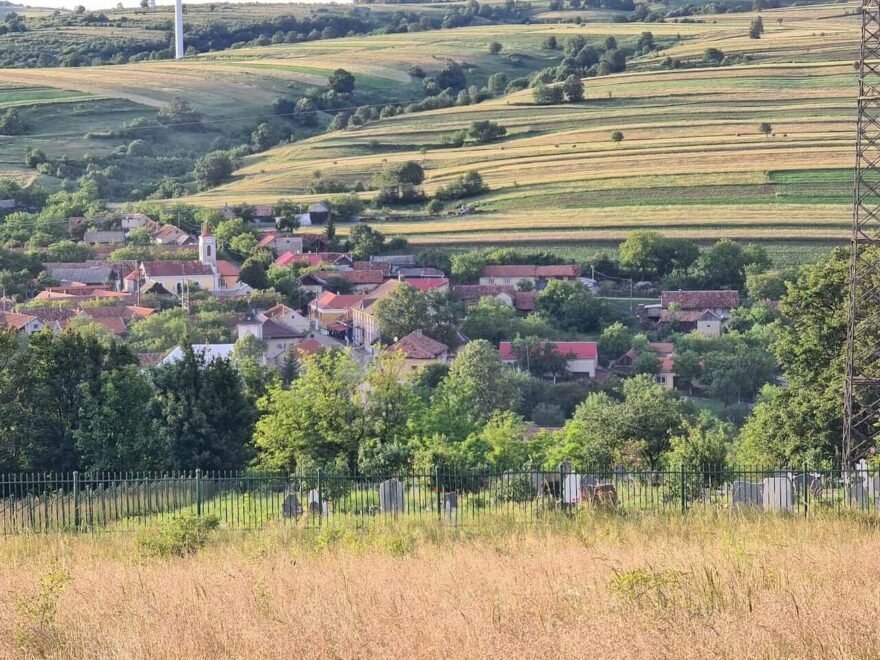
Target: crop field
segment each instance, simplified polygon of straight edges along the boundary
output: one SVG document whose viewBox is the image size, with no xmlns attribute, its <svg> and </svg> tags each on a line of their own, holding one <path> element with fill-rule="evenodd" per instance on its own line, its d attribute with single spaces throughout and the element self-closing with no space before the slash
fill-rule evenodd
<svg viewBox="0 0 880 660">
<path fill-rule="evenodd" d="M 125 104 L 127 114 L 148 113 L 178 96 L 185 97 L 211 121 L 242 126 L 267 113 L 274 98 L 323 84 L 331 70 L 343 65 L 356 75 L 359 88 L 392 102 L 412 98 L 421 83 L 406 72 L 415 63 L 431 73 L 448 57 L 463 63 L 473 81 L 482 82 L 495 70 L 517 78 L 558 59 L 541 45 L 551 33 L 561 42 L 576 34 L 598 43 L 610 34 L 631 45 L 642 31 L 651 30 L 661 50 L 630 60 L 627 73 L 585 79 L 587 99 L 579 104 L 535 106 L 529 89 L 475 105 L 393 117 L 348 130 L 317 136 L 249 157 L 230 182 L 187 199 L 209 205 L 318 199 L 305 193 L 318 170 L 325 179 L 368 182 L 377 170 L 389 163 L 415 159 L 425 167 L 427 194 L 476 168 L 491 191 L 470 201 L 478 212 L 468 216 L 425 216 L 419 208 L 406 209 L 401 219 L 372 219 L 389 235 L 406 237 L 415 245 L 462 246 L 491 243 L 591 245 L 620 241 L 633 228 L 653 228 L 703 241 L 725 236 L 783 246 L 787 243 L 825 245 L 846 239 L 849 218 L 856 82 L 852 62 L 857 50 L 858 26 L 855 3 L 833 3 L 763 11 L 766 34 L 757 41 L 746 36 L 753 13 L 706 15 L 691 23 L 605 23 L 484 26 L 426 32 L 357 37 L 223 51 L 177 62 L 166 61 L 72 69 L 0 70 L 0 85 L 31 89 L 32 103 L 48 88 Z M 507 129 L 507 136 L 497 143 L 447 148 L 443 139 L 481 119 L 496 121 Z M 694 66 L 710 46 L 752 61 L 723 68 Z M 103 148 L 69 129 L 63 145 L 75 154 Z M 15 171 L 25 141 L 16 138 L 0 164 Z M 690 66 L 669 71 L 660 65 L 666 57 L 679 58 Z M 487 53 L 487 43 L 498 40 L 504 47 L 500 56 Z M 767 137 L 758 130 L 765 121 L 773 126 Z M 609 139 L 614 130 L 625 134 L 618 144 Z M 40 111 L 58 107 L 44 97 Z M 246 11 L 269 11 L 255 4 Z"/>
<path fill-rule="evenodd" d="M 581 104 L 535 107 L 528 90 L 476 105 L 394 117 L 346 131 L 328 134 L 252 157 L 231 182 L 192 198 L 205 203 L 269 201 L 283 196 L 308 201 L 316 197 L 303 194 L 317 169 L 325 179 L 368 182 L 373 172 L 390 162 L 415 159 L 426 169 L 428 194 L 472 168 L 479 171 L 492 191 L 472 200 L 479 213 L 463 217 L 419 217 L 419 211 L 381 225 L 386 234 L 406 237 L 414 244 L 462 245 L 507 242 L 583 243 L 619 240 L 634 228 L 654 228 L 700 240 L 726 237 L 760 240 L 777 246 L 792 241 L 827 244 L 847 237 L 853 155 L 855 78 L 852 62 L 857 46 L 857 24 L 852 5 L 834 4 L 766 11 L 762 15 L 767 31 L 761 40 L 748 39 L 746 31 L 753 14 L 729 14 L 701 18 L 712 23 L 685 24 L 554 26 L 556 33 L 634 35 L 649 28 L 659 41 L 673 33 L 682 37 L 659 52 L 634 61 L 630 72 L 586 80 L 587 100 Z M 753 63 L 728 67 L 657 70 L 664 57 L 699 57 L 708 46 L 753 58 Z M 446 148 L 443 138 L 479 119 L 494 120 L 508 129 L 507 137 L 493 144 Z M 763 121 L 772 124 L 772 134 L 766 137 L 758 129 Z M 523 37 L 507 28 L 501 43 Z M 613 144 L 609 135 L 620 130 L 624 141 Z"/>
<path fill-rule="evenodd" d="M 559 657 L 701 658 L 709 657 L 874 658 L 880 639 L 875 623 L 880 611 L 880 600 L 870 574 L 879 550 L 875 519 L 853 515 L 822 518 L 729 516 L 617 516 L 596 514 L 548 521 L 548 525 L 527 529 L 495 525 L 459 529 L 432 523 L 381 526 L 368 530 L 278 528 L 246 533 L 215 531 L 203 548 L 183 557 L 156 558 L 146 553 L 148 536 L 25 535 L 0 538 L 0 654 L 4 657 L 123 657 L 132 658 L 235 657 L 392 658 L 403 649 L 412 658 Z"/>
</svg>

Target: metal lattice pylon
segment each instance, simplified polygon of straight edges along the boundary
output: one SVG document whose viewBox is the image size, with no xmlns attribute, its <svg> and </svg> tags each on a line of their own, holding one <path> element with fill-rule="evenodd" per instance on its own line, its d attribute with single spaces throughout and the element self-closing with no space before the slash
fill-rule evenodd
<svg viewBox="0 0 880 660">
<path fill-rule="evenodd" d="M 859 87 L 853 210 L 846 359 L 844 429 L 841 456 L 842 465 L 848 467 L 874 449 L 880 432 L 880 0 L 863 0 L 861 10 L 862 20 L 860 53 L 858 62 Z"/>
</svg>

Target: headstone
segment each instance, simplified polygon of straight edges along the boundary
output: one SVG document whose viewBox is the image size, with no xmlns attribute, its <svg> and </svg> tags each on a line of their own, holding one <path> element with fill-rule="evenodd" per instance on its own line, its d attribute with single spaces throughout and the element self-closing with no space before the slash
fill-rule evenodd
<svg viewBox="0 0 880 660">
<path fill-rule="evenodd" d="M 581 498 L 581 475 L 574 473 L 565 473 L 563 479 L 562 498 L 562 502 L 566 504 L 575 504 L 579 502 Z"/>
<path fill-rule="evenodd" d="M 379 493 L 380 511 L 383 513 L 398 513 L 403 511 L 404 507 L 404 490 L 403 485 L 396 477 L 379 483 Z"/>
<path fill-rule="evenodd" d="M 291 493 L 286 496 L 282 505 L 282 513 L 284 518 L 299 518 L 303 512 L 301 505 L 297 496 Z"/>
<path fill-rule="evenodd" d="M 732 497 L 732 504 L 735 506 L 745 506 L 763 508 L 763 493 L 764 485 L 761 483 L 756 483 L 743 480 L 737 480 L 733 482 Z"/>
<path fill-rule="evenodd" d="M 794 507 L 794 495 L 792 481 L 787 477 L 771 477 L 763 479 L 763 509 L 771 511 L 793 511 Z"/>
<path fill-rule="evenodd" d="M 592 500 L 597 506 L 609 508 L 616 508 L 618 504 L 618 498 L 617 491 L 614 485 L 610 484 L 603 484 L 593 488 Z"/>
<path fill-rule="evenodd" d="M 322 509 L 319 494 L 317 489 L 311 489 L 309 492 L 307 497 L 309 512 L 313 514 L 320 514 Z"/>
<path fill-rule="evenodd" d="M 458 497 L 456 492 L 447 492 L 443 494 L 443 510 L 447 517 L 452 518 L 457 514 L 458 502 Z"/>
<path fill-rule="evenodd" d="M 860 481 L 856 481 L 850 488 L 850 504 L 855 507 L 862 508 L 867 508 L 869 500 L 868 494 L 868 490 Z"/>
</svg>

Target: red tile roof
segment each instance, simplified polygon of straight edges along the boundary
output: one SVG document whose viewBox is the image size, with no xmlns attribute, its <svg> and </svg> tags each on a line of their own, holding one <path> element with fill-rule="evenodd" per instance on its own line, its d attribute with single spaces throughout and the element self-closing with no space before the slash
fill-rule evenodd
<svg viewBox="0 0 880 660">
<path fill-rule="evenodd" d="M 453 295 L 456 299 L 468 302 L 476 302 L 485 297 L 495 297 L 501 293 L 505 293 L 513 297 L 517 291 L 513 285 L 457 285 L 452 288 Z"/>
<path fill-rule="evenodd" d="M 681 310 L 701 310 L 718 308 L 725 309 L 732 309 L 739 306 L 739 292 L 734 290 L 680 291 L 661 291 L 661 307 L 666 308 L 671 304 L 677 304 Z"/>
<path fill-rule="evenodd" d="M 386 277 L 390 276 L 392 264 L 388 262 L 354 261 L 352 265 L 354 270 L 365 270 L 369 271 L 374 270 L 379 270 L 383 272 Z"/>
<path fill-rule="evenodd" d="M 224 260 L 217 260 L 217 266 L 218 274 L 223 277 L 237 277 L 240 273 L 240 267 L 232 262 Z"/>
<path fill-rule="evenodd" d="M 520 311 L 532 311 L 535 309 L 538 292 L 534 291 L 530 291 L 528 292 L 516 292 L 514 295 L 514 307 Z"/>
<path fill-rule="evenodd" d="M 562 265 L 541 266 L 535 265 L 492 265 L 484 267 L 481 274 L 484 277 L 523 277 L 542 278 L 565 277 L 580 277 L 580 267 L 575 264 L 564 264 Z"/>
<path fill-rule="evenodd" d="M 190 276 L 213 275 L 212 267 L 197 261 L 184 261 L 160 260 L 160 261 L 143 262 L 144 271 L 147 277 L 179 277 Z"/>
<path fill-rule="evenodd" d="M 648 344 L 650 348 L 656 352 L 661 355 L 672 355 L 675 351 L 675 347 L 673 343 L 669 342 L 651 342 Z"/>
<path fill-rule="evenodd" d="M 317 266 L 323 263 L 327 263 L 331 264 L 338 263 L 351 263 L 350 257 L 344 253 L 333 252 L 301 253 L 286 252 L 275 260 L 275 264 L 279 266 L 288 266 L 294 263 L 306 263 L 311 266 Z"/>
<path fill-rule="evenodd" d="M 443 288 L 449 286 L 449 280 L 445 278 L 414 278 L 402 280 L 407 284 L 424 292 Z"/>
<path fill-rule="evenodd" d="M 315 354 L 324 349 L 326 347 L 320 342 L 313 338 L 305 340 L 297 345 L 294 349 L 296 352 L 304 354 Z"/>
<path fill-rule="evenodd" d="M 424 335 L 421 331 L 417 330 L 404 337 L 389 347 L 389 351 L 401 351 L 407 359 L 417 359 L 428 360 L 437 359 L 439 356 L 448 351 L 449 346 Z"/>
<path fill-rule="evenodd" d="M 33 321 L 38 320 L 38 317 L 30 315 L 11 312 L 0 312 L 0 327 L 5 328 L 13 328 L 20 331 Z"/>
<path fill-rule="evenodd" d="M 344 279 L 349 283 L 353 285 L 376 284 L 381 284 L 385 279 L 385 275 L 383 271 L 379 270 L 354 270 L 348 271 L 333 270 L 329 271 L 317 271 L 310 274 L 321 280 L 327 280 L 334 277 L 340 277 Z"/>
<path fill-rule="evenodd" d="M 342 295 L 329 292 L 325 292 L 313 302 L 317 307 L 327 309 L 348 309 L 361 302 L 365 297 L 361 295 Z"/>
<path fill-rule="evenodd" d="M 659 321 L 664 324 L 673 320 L 683 323 L 695 323 L 705 316 L 709 316 L 720 321 L 720 317 L 710 310 L 685 310 L 673 312 L 665 309 L 661 311 Z"/>
<path fill-rule="evenodd" d="M 596 342 L 563 342 L 551 342 L 556 345 L 554 353 L 564 355 L 571 355 L 571 359 L 598 359 L 598 346 Z M 500 342 L 499 349 L 503 360 L 515 360 L 516 356 L 513 347 L 512 342 Z M 545 342 L 541 342 L 542 349 Z"/>
</svg>

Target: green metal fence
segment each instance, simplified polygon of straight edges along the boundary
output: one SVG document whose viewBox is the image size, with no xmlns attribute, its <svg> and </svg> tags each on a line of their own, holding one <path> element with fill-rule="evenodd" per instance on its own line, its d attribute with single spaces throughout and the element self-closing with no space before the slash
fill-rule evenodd
<svg viewBox="0 0 880 660">
<path fill-rule="evenodd" d="M 852 470 L 812 470 L 808 465 L 796 470 L 738 470 L 680 467 L 674 470 L 630 471 L 623 469 L 575 470 L 564 464 L 557 470 L 466 471 L 387 475 L 347 475 L 320 472 L 288 475 L 227 472 L 122 473 L 0 474 L 0 529 L 5 533 L 63 530 L 124 530 L 151 524 L 169 516 L 185 513 L 217 516 L 224 527 L 246 529 L 284 523 L 305 526 L 340 524 L 365 525 L 381 519 L 434 519 L 459 526 L 492 517 L 512 518 L 525 523 L 539 521 L 549 512 L 602 508 L 626 512 L 714 510 L 749 510 L 797 514 L 853 508 L 880 512 L 880 471 L 863 465 Z"/>
</svg>

